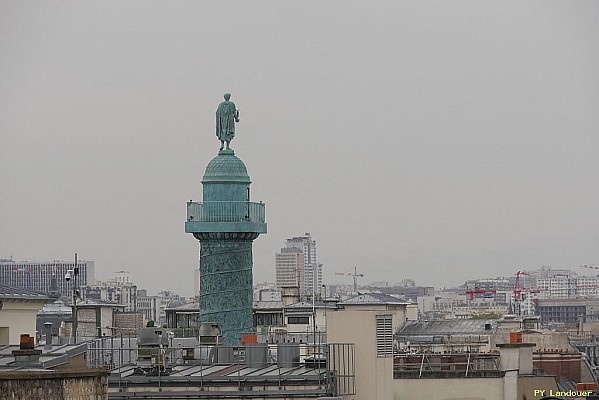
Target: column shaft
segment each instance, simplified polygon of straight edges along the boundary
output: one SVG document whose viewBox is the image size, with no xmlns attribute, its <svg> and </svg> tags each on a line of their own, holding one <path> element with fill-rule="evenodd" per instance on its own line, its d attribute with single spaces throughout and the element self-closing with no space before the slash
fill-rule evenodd
<svg viewBox="0 0 599 400">
<path fill-rule="evenodd" d="M 252 240 L 200 240 L 200 322 L 214 322 L 219 323 L 224 334 L 225 343 L 229 345 L 239 345 L 241 334 L 251 332 L 253 328 L 252 313 L 253 300 L 252 255 Z"/>
</svg>

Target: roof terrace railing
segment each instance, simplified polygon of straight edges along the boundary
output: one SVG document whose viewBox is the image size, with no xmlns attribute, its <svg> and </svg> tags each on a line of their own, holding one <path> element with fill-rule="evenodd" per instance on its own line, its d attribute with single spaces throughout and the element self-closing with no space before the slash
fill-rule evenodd
<svg viewBox="0 0 599 400">
<path fill-rule="evenodd" d="M 453 377 L 457 376 L 468 377 L 487 377 L 500 376 L 502 373 L 499 367 L 499 354 L 495 353 L 396 353 L 394 356 L 394 379 L 411 378 L 436 377 Z"/>
<path fill-rule="evenodd" d="M 87 343 L 87 363 L 89 368 L 107 368 L 113 370 L 109 382 L 109 386 L 133 385 L 139 383 L 139 377 L 143 376 L 145 381 L 150 377 L 165 380 L 170 373 L 179 382 L 181 378 L 198 383 L 200 387 L 219 385 L 237 385 L 241 391 L 253 382 L 265 386 L 284 386 L 289 390 L 300 390 L 307 385 L 316 387 L 321 391 L 320 395 L 338 396 L 355 394 L 355 347 L 353 343 L 322 343 L 318 344 L 298 343 L 253 343 L 245 346 L 201 345 L 183 338 L 168 338 L 168 346 L 140 345 L 136 337 L 119 336 L 98 338 Z"/>
</svg>

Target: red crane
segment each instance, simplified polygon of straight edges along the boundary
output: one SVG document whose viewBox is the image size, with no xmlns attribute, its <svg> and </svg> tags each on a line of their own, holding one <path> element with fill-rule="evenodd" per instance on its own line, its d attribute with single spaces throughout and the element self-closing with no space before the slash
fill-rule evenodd
<svg viewBox="0 0 599 400">
<path fill-rule="evenodd" d="M 522 301 L 521 294 L 524 290 L 521 285 L 520 282 L 520 276 L 525 275 L 529 275 L 528 273 L 521 271 L 517 271 L 516 276 L 516 278 L 514 286 L 514 300 L 517 301 Z"/>
</svg>

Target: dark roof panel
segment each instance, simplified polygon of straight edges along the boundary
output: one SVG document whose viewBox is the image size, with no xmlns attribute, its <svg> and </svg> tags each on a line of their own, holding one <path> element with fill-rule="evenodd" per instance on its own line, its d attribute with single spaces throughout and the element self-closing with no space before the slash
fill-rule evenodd
<svg viewBox="0 0 599 400">
<path fill-rule="evenodd" d="M 8 286 L 0 285 L 0 298 L 11 299 L 37 300 L 50 300 L 50 297 L 44 293 Z"/>
<path fill-rule="evenodd" d="M 467 334 L 492 334 L 496 332 L 497 328 L 497 321 L 489 319 L 469 319 L 467 320 L 449 320 L 427 321 L 408 322 L 397 331 L 398 335 L 444 335 Z M 486 329 L 488 323 L 491 329 Z"/>
</svg>

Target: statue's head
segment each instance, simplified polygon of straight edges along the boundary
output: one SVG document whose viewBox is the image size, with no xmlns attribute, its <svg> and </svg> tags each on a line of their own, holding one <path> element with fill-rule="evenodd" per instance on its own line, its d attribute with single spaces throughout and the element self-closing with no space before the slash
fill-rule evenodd
<svg viewBox="0 0 599 400">
<path fill-rule="evenodd" d="M 229 100 L 231 96 L 231 94 L 229 93 L 225 93 L 224 95 L 224 99 L 227 101 L 229 101 Z"/>
</svg>

